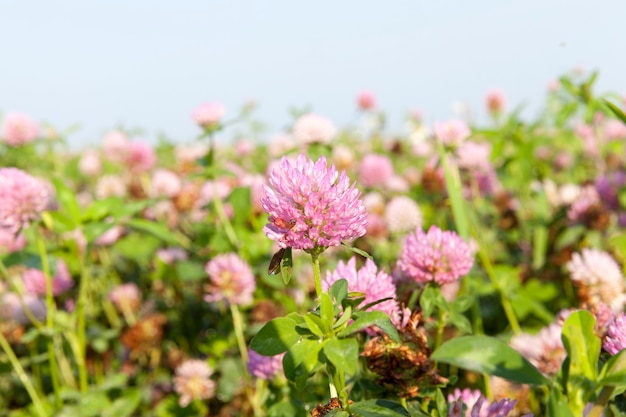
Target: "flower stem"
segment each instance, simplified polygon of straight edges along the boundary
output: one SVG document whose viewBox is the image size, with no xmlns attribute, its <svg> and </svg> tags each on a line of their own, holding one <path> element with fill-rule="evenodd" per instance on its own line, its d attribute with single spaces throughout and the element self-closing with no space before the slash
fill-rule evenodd
<svg viewBox="0 0 626 417">
<path fill-rule="evenodd" d="M 10 345 L 2 333 L 0 331 L 0 345 L 8 357 L 11 364 L 18 376 L 32 401 L 37 414 L 42 417 L 46 417 L 48 415 L 41 400 L 28 376 L 19 361 Z"/>
<path fill-rule="evenodd" d="M 46 283 L 46 328 L 51 331 L 54 329 L 54 319 L 56 307 L 54 301 L 53 288 L 48 257 L 44 242 L 40 234 L 36 232 L 35 235 L 40 258 Z M 46 341 L 50 372 L 51 379 L 55 396 L 56 405 L 61 408 L 62 402 L 60 395 L 60 387 L 58 371 L 58 366 L 52 337 L 48 337 Z"/>
<path fill-rule="evenodd" d="M 215 185 L 213 185 L 213 204 L 218 218 L 226 234 L 232 245 L 236 248 L 240 248 L 240 243 L 235 232 L 233 227 L 224 209 L 223 203 L 221 199 L 217 194 Z"/>
<path fill-rule="evenodd" d="M 318 298 L 320 297 L 322 292 L 321 281 L 320 265 L 319 258 L 319 254 L 312 252 L 311 254 L 313 265 L 314 278 L 315 282 L 315 287 L 316 295 Z"/>
<path fill-rule="evenodd" d="M 77 246 L 76 249 L 76 254 L 79 258 L 81 274 L 81 278 L 78 299 L 76 308 L 77 320 L 77 328 L 78 350 L 76 357 L 76 360 L 79 372 L 79 384 L 81 392 L 86 392 L 88 388 L 88 380 L 86 364 L 86 354 L 87 350 L 86 343 L 86 328 L 85 307 L 87 303 L 87 295 L 90 277 L 85 264 L 85 259 L 83 255 L 79 253 Z"/>
<path fill-rule="evenodd" d="M 35 317 L 30 309 L 24 301 L 22 293 L 4 264 L 0 258 L 0 271 L 7 279 L 11 288 L 18 296 L 20 306 L 28 319 L 37 329 L 43 328 L 43 324 Z"/>
</svg>

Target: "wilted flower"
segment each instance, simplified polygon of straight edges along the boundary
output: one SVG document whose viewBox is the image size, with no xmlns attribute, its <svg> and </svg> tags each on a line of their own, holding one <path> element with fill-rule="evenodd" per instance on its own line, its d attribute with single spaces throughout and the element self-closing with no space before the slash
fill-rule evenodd
<svg viewBox="0 0 626 417">
<path fill-rule="evenodd" d="M 213 371 L 206 361 L 197 359 L 191 359 L 184 362 L 176 368 L 174 380 L 174 390 L 180 395 L 179 404 L 182 407 L 187 407 L 193 400 L 205 400 L 214 396 L 216 385 L 214 381 L 210 379 Z"/>
<path fill-rule="evenodd" d="M 153 173 L 150 191 L 150 196 L 154 198 L 161 197 L 171 198 L 177 195 L 180 191 L 182 187 L 181 179 L 174 172 L 164 169 L 158 169 Z"/>
<path fill-rule="evenodd" d="M 626 314 L 622 312 L 614 318 L 612 322 L 609 325 L 603 343 L 603 348 L 612 355 L 616 355 L 620 351 L 626 348 Z"/>
<path fill-rule="evenodd" d="M 386 313 L 390 318 L 393 323 L 398 323 L 400 315 L 400 309 L 396 297 L 396 287 L 391 276 L 383 271 L 379 271 L 376 265 L 371 259 L 367 259 L 364 266 L 357 270 L 356 265 L 356 258 L 352 257 L 347 263 L 340 261 L 333 272 L 327 271 L 326 277 L 322 282 L 322 289 L 327 292 L 333 284 L 340 279 L 346 279 L 348 282 L 348 292 L 360 292 L 365 294 L 365 299 L 362 304 L 365 305 L 386 298 L 392 298 L 368 308 L 368 311 L 378 310 Z"/>
<path fill-rule="evenodd" d="M 269 186 L 265 186 L 266 195 L 262 201 L 263 207 L 269 215 L 269 222 L 264 228 L 265 234 L 282 248 L 290 247 L 307 250 L 320 250 L 327 247 L 340 245 L 343 240 L 355 239 L 365 234 L 367 219 L 367 214 L 360 198 L 360 193 L 350 182 L 344 171 L 340 175 L 333 166 L 328 167 L 325 157 L 321 157 L 316 163 L 308 159 L 301 153 L 294 167 L 285 156 L 277 169 L 272 171 L 269 181 Z"/>
<path fill-rule="evenodd" d="M 578 294 L 582 301 L 596 307 L 601 303 L 605 303 L 615 312 L 622 311 L 626 302 L 626 296 L 624 293 L 624 278 L 620 268 L 616 261 L 607 253 L 597 249 L 585 248 L 582 252 L 573 254 L 572 258 L 566 265 L 572 279 L 578 287 Z"/>
<path fill-rule="evenodd" d="M 34 141 L 40 136 L 39 127 L 36 122 L 32 120 L 29 116 L 21 113 L 8 113 L 5 118 L 2 129 L 2 138 L 5 143 L 10 146 L 17 146 Z"/>
<path fill-rule="evenodd" d="M 561 338 L 562 326 L 557 323 L 553 323 L 548 326 L 541 329 L 537 334 L 533 335 L 526 333 L 521 333 L 514 336 L 510 341 L 510 345 L 527 359 L 542 373 L 547 376 L 553 376 L 559 371 L 566 354 Z"/>
<path fill-rule="evenodd" d="M 329 143 L 336 135 L 337 131 L 333 123 L 328 119 L 319 115 L 309 113 L 298 118 L 293 127 L 293 133 L 298 142 L 302 144 L 321 143 Z"/>
<path fill-rule="evenodd" d="M 124 284 L 118 285 L 112 288 L 108 296 L 109 300 L 116 306 L 119 311 L 123 312 L 127 311 L 136 312 L 141 304 L 141 292 L 135 283 L 126 283 Z"/>
<path fill-rule="evenodd" d="M 439 285 L 454 281 L 468 273 L 473 264 L 474 258 L 468 244 L 455 233 L 451 231 L 443 231 L 433 225 L 425 234 L 420 228 L 414 233 L 408 235 L 403 247 L 400 259 L 398 261 L 399 268 L 409 277 L 419 283 L 433 282 Z"/>
<path fill-rule="evenodd" d="M 444 145 L 452 147 L 457 147 L 472 134 L 468 126 L 464 121 L 458 120 L 452 120 L 444 123 L 439 122 L 435 123 L 434 130 L 435 134 Z"/>
<path fill-rule="evenodd" d="M 40 213 L 46 209 L 50 196 L 49 187 L 42 181 L 33 177 L 20 169 L 12 168 L 0 168 L 0 228 L 4 228 L 12 232 L 16 232 L 38 217 Z"/>
<path fill-rule="evenodd" d="M 264 356 L 259 354 L 252 349 L 248 349 L 248 357 L 249 359 L 247 365 L 248 372 L 253 376 L 257 378 L 268 380 L 272 379 L 275 376 L 283 371 L 282 360 L 285 353 L 273 356 Z"/>
<path fill-rule="evenodd" d="M 206 128 L 212 126 L 218 125 L 224 115 L 226 111 L 225 107 L 221 103 L 213 102 L 209 102 L 211 103 L 206 103 L 199 106 L 193 111 L 192 116 L 193 120 L 199 125 Z"/>
<path fill-rule="evenodd" d="M 364 156 L 361 162 L 359 172 L 359 177 L 360 181 L 364 186 L 371 187 L 384 185 L 392 176 L 394 172 L 393 164 L 387 156 L 376 154 L 369 154 Z"/>
<path fill-rule="evenodd" d="M 208 262 L 205 269 L 211 281 L 205 288 L 208 293 L 204 298 L 206 302 L 216 302 L 223 301 L 229 304 L 242 305 L 247 305 L 251 304 L 253 300 L 253 296 L 256 286 L 254 275 L 249 265 L 235 253 L 224 254 L 218 255 Z"/>
<path fill-rule="evenodd" d="M 364 111 L 370 110 L 374 108 L 376 104 L 376 99 L 374 94 L 370 91 L 364 90 L 358 94 L 357 99 L 357 104 L 359 108 Z"/>
<path fill-rule="evenodd" d="M 411 198 L 407 196 L 396 196 L 387 204 L 384 215 L 387 226 L 390 232 L 395 233 L 401 233 L 416 229 L 422 226 L 423 217 L 420 209 L 416 202 Z"/>
</svg>

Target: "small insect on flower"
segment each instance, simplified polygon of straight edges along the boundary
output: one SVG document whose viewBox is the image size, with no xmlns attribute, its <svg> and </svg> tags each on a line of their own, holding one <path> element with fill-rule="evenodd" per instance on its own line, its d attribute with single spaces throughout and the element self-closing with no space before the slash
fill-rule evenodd
<svg viewBox="0 0 626 417">
<path fill-rule="evenodd" d="M 275 224 L 278 228 L 288 230 L 288 231 L 294 228 L 296 224 L 296 220 L 294 219 L 290 219 L 286 220 L 281 218 L 274 218 L 270 220 L 270 221 Z"/>
<path fill-rule="evenodd" d="M 281 263 L 284 255 L 286 251 L 286 248 L 280 248 L 273 256 L 270 262 L 268 269 L 268 274 L 271 275 L 277 274 L 280 272 L 281 268 Z"/>
</svg>

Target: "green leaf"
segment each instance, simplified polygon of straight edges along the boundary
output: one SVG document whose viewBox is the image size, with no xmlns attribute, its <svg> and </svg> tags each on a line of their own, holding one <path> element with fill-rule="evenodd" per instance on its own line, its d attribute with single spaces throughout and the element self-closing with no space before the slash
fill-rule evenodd
<svg viewBox="0 0 626 417">
<path fill-rule="evenodd" d="M 270 321 L 263 326 L 250 342 L 251 349 L 264 356 L 274 356 L 284 352 L 291 348 L 299 340 L 301 336 L 296 329 L 297 322 L 289 317 L 280 317 Z"/>
<path fill-rule="evenodd" d="M 365 251 L 362 250 L 355 247 L 350 246 L 342 242 L 342 246 L 343 246 L 348 249 L 354 253 L 366 258 L 370 259 L 374 259 L 373 258 L 370 254 Z"/>
<path fill-rule="evenodd" d="M 128 387 L 123 390 L 123 396 L 114 400 L 111 405 L 102 411 L 102 417 L 130 417 L 139 406 L 141 402 L 142 396 L 141 390 L 137 388 Z"/>
<path fill-rule="evenodd" d="M 166 243 L 174 246 L 179 245 L 188 248 L 188 242 L 180 242 L 167 227 L 159 223 L 141 219 L 131 219 L 124 223 L 136 230 L 148 233 Z"/>
<path fill-rule="evenodd" d="M 624 123 L 626 124 L 626 114 L 617 106 L 611 102 L 605 99 L 601 99 L 601 100 L 611 111 L 614 115 Z"/>
<path fill-rule="evenodd" d="M 330 297 L 327 293 L 322 293 L 320 297 L 320 317 L 324 332 L 328 332 L 331 328 L 334 322 L 335 313 L 334 308 L 332 301 Z"/>
<path fill-rule="evenodd" d="M 340 337 L 344 337 L 372 326 L 377 326 L 382 330 L 395 342 L 399 343 L 400 341 L 397 331 L 386 314 L 381 311 L 371 311 L 367 312 L 354 312 L 355 320 L 346 328 L 337 334 Z"/>
<path fill-rule="evenodd" d="M 443 145 L 441 141 L 437 141 L 439 155 L 443 166 L 445 182 L 453 212 L 454 220 L 458 233 L 464 240 L 468 240 L 470 236 L 468 221 L 466 214 L 465 199 L 462 193 L 462 186 L 459 173 L 457 168 L 449 163 L 448 158 Z"/>
<path fill-rule="evenodd" d="M 548 380 L 531 364 L 520 354 L 506 344 L 492 337 L 480 335 L 458 337 L 450 340 L 439 347 L 431 356 L 433 360 L 453 365 L 468 370 L 501 377 L 510 381 L 524 384 L 539 385 L 548 384 Z"/>
<path fill-rule="evenodd" d="M 252 211 L 251 198 L 251 192 L 249 187 L 238 187 L 233 189 L 227 200 L 232 206 L 234 215 L 233 220 L 233 224 L 244 224 L 248 219 Z"/>
<path fill-rule="evenodd" d="M 92 243 L 102 235 L 117 224 L 110 222 L 93 222 L 85 224 L 82 229 L 85 237 L 88 243 Z"/>
<path fill-rule="evenodd" d="M 77 227 L 81 222 L 81 209 L 76 198 L 74 191 L 69 188 L 61 179 L 55 178 L 52 181 L 56 189 L 56 197 L 62 211 L 68 215 L 68 217 L 72 222 L 72 226 Z"/>
<path fill-rule="evenodd" d="M 348 293 L 348 283 L 346 279 L 339 279 L 333 283 L 328 292 L 333 300 L 335 305 L 341 305 L 343 300 L 347 297 Z"/>
<path fill-rule="evenodd" d="M 575 417 L 575 415 L 570 409 L 568 405 L 567 400 L 560 391 L 553 387 L 550 393 L 547 403 L 547 417 Z"/>
<path fill-rule="evenodd" d="M 599 382 L 600 385 L 618 386 L 626 386 L 626 350 L 622 350 L 610 358 L 604 365 L 601 371 Z"/>
<path fill-rule="evenodd" d="M 317 368 L 323 364 L 319 358 L 319 354 L 326 342 L 316 339 L 302 338 L 288 350 L 283 359 L 283 370 L 288 380 L 295 382 L 298 387 L 303 387 L 309 377 Z"/>
<path fill-rule="evenodd" d="M 335 338 L 330 338 L 324 346 L 323 352 L 327 358 L 336 368 L 344 370 L 349 374 L 352 375 L 356 374 L 359 360 L 359 345 L 356 339 L 352 338 L 341 339 Z"/>
<path fill-rule="evenodd" d="M 204 267 L 200 263 L 192 261 L 178 261 L 175 265 L 176 272 L 181 281 L 190 282 L 197 282 L 202 280 L 206 278 L 207 274 Z"/>
<path fill-rule="evenodd" d="M 347 306 L 340 318 L 339 318 L 331 328 L 336 329 L 347 323 L 351 318 L 352 316 L 352 310 L 353 310 L 351 306 Z"/>
<path fill-rule="evenodd" d="M 460 331 L 464 333 L 473 333 L 471 323 L 467 317 L 461 313 L 455 312 L 451 312 L 449 318 L 447 322 L 457 328 Z"/>
<path fill-rule="evenodd" d="M 355 416 L 360 417 L 410 417 L 408 411 L 400 404 L 388 400 L 380 399 L 376 399 L 372 400 L 367 400 L 353 403 L 348 407 L 350 412 Z"/>
<path fill-rule="evenodd" d="M 324 326 L 319 316 L 312 312 L 307 312 L 303 317 L 306 324 L 309 330 L 314 334 L 320 338 L 324 336 L 325 332 L 323 329 Z"/>
<path fill-rule="evenodd" d="M 292 247 L 286 248 L 282 258 L 280 262 L 280 271 L 282 280 L 285 285 L 287 285 L 291 279 L 292 275 L 293 260 L 292 255 Z"/>
</svg>

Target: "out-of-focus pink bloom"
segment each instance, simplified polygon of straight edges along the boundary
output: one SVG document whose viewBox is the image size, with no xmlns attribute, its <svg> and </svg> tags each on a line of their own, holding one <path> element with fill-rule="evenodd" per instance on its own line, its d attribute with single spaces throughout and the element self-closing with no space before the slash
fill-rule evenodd
<svg viewBox="0 0 626 417">
<path fill-rule="evenodd" d="M 182 182 L 179 176 L 173 172 L 165 169 L 158 169 L 153 173 L 150 191 L 150 196 L 154 198 L 160 197 L 171 198 L 177 195 L 180 191 L 182 187 Z"/>
<path fill-rule="evenodd" d="M 119 311 L 124 312 L 128 311 L 132 312 L 136 312 L 139 308 L 141 304 L 141 292 L 135 283 L 126 283 L 124 284 L 118 285 L 111 289 L 108 296 L 109 300 L 116 306 Z"/>
<path fill-rule="evenodd" d="M 159 260 L 168 265 L 173 265 L 175 262 L 187 260 L 188 258 L 187 252 L 183 248 L 172 247 L 174 248 L 159 249 L 156 254 Z"/>
<path fill-rule="evenodd" d="M 626 138 L 626 124 L 625 124 L 619 120 L 614 119 L 610 119 L 605 123 L 604 130 L 604 135 L 607 140 L 617 140 Z"/>
<path fill-rule="evenodd" d="M 19 169 L 10 167 L 12 168 L 0 168 L 0 227 L 15 233 L 23 227 L 39 217 L 40 213 L 46 209 L 51 195 L 49 188 L 43 181 L 34 177 Z"/>
<path fill-rule="evenodd" d="M 582 139 L 583 143 L 583 147 L 586 154 L 590 156 L 594 157 L 599 155 L 599 150 L 598 141 L 596 135 L 592 126 L 584 124 L 578 124 L 575 129 L 576 135 Z"/>
<path fill-rule="evenodd" d="M 425 234 L 420 228 L 414 233 L 408 235 L 403 247 L 400 259 L 398 261 L 398 266 L 405 274 L 416 282 L 421 283 L 433 282 L 440 285 L 457 280 L 469 272 L 475 260 L 468 244 L 455 233 L 451 231 L 443 231 L 433 225 Z"/>
<path fill-rule="evenodd" d="M 389 231 L 388 230 L 387 225 L 384 219 L 380 214 L 374 213 L 368 213 L 367 224 L 366 232 L 368 237 L 379 238 L 387 236 Z"/>
<path fill-rule="evenodd" d="M 369 213 L 384 214 L 386 207 L 386 202 L 384 197 L 378 192 L 370 192 L 365 194 L 363 198 L 363 204 Z"/>
<path fill-rule="evenodd" d="M 244 139 L 242 139 L 237 141 L 234 148 L 235 152 L 236 155 L 241 157 L 244 156 L 250 156 L 255 149 L 255 144 L 250 140 Z"/>
<path fill-rule="evenodd" d="M 568 219 L 574 222 L 580 222 L 584 221 L 585 215 L 590 208 L 599 204 L 600 200 L 598 193 L 593 185 L 588 185 L 581 189 L 575 201 L 573 201 L 567 212 Z"/>
<path fill-rule="evenodd" d="M 22 250 L 25 246 L 26 242 L 24 235 L 20 233 L 16 236 L 14 232 L 0 227 L 0 254 L 7 254 L 15 252 Z"/>
<path fill-rule="evenodd" d="M 206 181 L 201 188 L 198 203 L 199 206 L 204 206 L 212 202 L 216 198 L 223 200 L 227 198 L 231 194 L 232 188 L 226 178 L 222 178 L 212 181 Z"/>
<path fill-rule="evenodd" d="M 434 133 L 445 146 L 457 147 L 471 135 L 471 131 L 466 122 L 459 120 L 452 120 L 444 123 L 436 122 L 434 126 Z"/>
<path fill-rule="evenodd" d="M 25 288 L 30 294 L 42 296 L 47 295 L 46 280 L 44 272 L 38 269 L 30 268 L 23 272 L 22 276 Z M 56 275 L 52 279 L 52 292 L 54 296 L 58 296 L 73 287 L 74 283 L 71 276 L 68 268 L 64 261 L 58 260 L 56 265 L 57 267 Z"/>
<path fill-rule="evenodd" d="M 416 202 L 411 198 L 407 196 L 395 196 L 387 205 L 385 211 L 385 221 L 390 232 L 395 233 L 402 233 L 421 228 L 423 219 L 423 217 L 420 209 Z"/>
<path fill-rule="evenodd" d="M 182 407 L 187 407 L 193 400 L 204 400 L 212 398 L 215 393 L 216 385 L 214 381 L 210 379 L 213 371 L 206 361 L 197 359 L 191 359 L 184 362 L 176 368 L 174 380 L 174 390 L 180 395 L 179 404 Z"/>
<path fill-rule="evenodd" d="M 100 157 L 97 152 L 92 150 L 88 150 L 82 154 L 78 164 L 79 170 L 83 175 L 88 176 L 96 176 L 100 174 L 102 169 L 102 165 Z"/>
<path fill-rule="evenodd" d="M 31 323 L 20 301 L 20 295 L 12 292 L 8 292 L 3 294 L 0 300 L 0 315 L 7 319 L 12 319 L 18 323 L 25 325 Z M 33 294 L 23 294 L 23 304 L 37 320 L 45 320 L 47 313 L 46 307 L 42 300 Z"/>
<path fill-rule="evenodd" d="M 410 185 L 406 179 L 399 175 L 392 175 L 387 181 L 384 185 L 386 189 L 390 192 L 397 193 L 407 193 L 410 189 Z"/>
<path fill-rule="evenodd" d="M 94 243 L 100 246 L 109 246 L 117 242 L 124 232 L 124 228 L 120 225 L 115 225 L 109 229 L 97 238 Z"/>
<path fill-rule="evenodd" d="M 561 340 L 562 326 L 557 323 L 553 323 L 548 326 L 541 329 L 540 332 L 534 335 L 523 333 L 514 336 L 510 341 L 510 345 L 527 359 L 543 374 L 547 376 L 552 376 L 557 374 L 566 355 L 566 352 Z"/>
<path fill-rule="evenodd" d="M 104 154 L 110 161 L 115 162 L 122 162 L 126 159 L 130 146 L 130 142 L 125 134 L 119 131 L 112 131 L 105 135 L 103 139 L 103 148 Z"/>
<path fill-rule="evenodd" d="M 392 176 L 394 174 L 394 170 L 392 162 L 387 156 L 376 154 L 368 154 L 363 157 L 359 171 L 359 178 L 361 183 L 365 186 L 372 187 L 384 185 Z"/>
<path fill-rule="evenodd" d="M 150 170 L 154 165 L 156 161 L 156 154 L 152 146 L 145 142 L 137 141 L 131 143 L 129 147 L 126 162 L 129 167 L 133 172 L 140 173 Z"/>
<path fill-rule="evenodd" d="M 558 91 L 560 87 L 560 81 L 557 79 L 553 79 L 548 82 L 547 88 L 548 92 L 553 93 Z"/>
<path fill-rule="evenodd" d="M 320 115 L 309 113 L 298 118 L 293 127 L 293 133 L 297 141 L 301 144 L 321 143 L 323 144 L 330 143 L 337 133 L 337 130 L 332 122 L 328 119 Z"/>
<path fill-rule="evenodd" d="M 255 213 L 262 213 L 263 211 L 262 203 L 261 202 L 264 195 L 265 177 L 260 175 L 250 175 L 248 174 L 243 177 L 242 185 L 250 187 L 251 198 L 251 202 L 252 208 Z"/>
<path fill-rule="evenodd" d="M 507 398 L 492 403 L 477 390 L 470 390 L 468 387 L 461 391 L 457 387 L 453 394 L 449 394 L 448 398 L 449 408 L 448 417 L 507 417 L 512 410 L 513 412 L 518 400 L 511 400 Z M 462 413 L 463 404 L 467 407 L 465 414 Z"/>
<path fill-rule="evenodd" d="M 245 306 L 251 304 L 253 300 L 253 294 L 256 288 L 255 278 L 250 266 L 235 253 L 224 254 L 218 255 L 208 262 L 205 269 L 211 281 L 205 288 L 208 293 L 204 298 L 206 302 L 218 302 L 223 301 L 229 304 Z"/>
<path fill-rule="evenodd" d="M 2 129 L 2 138 L 5 143 L 10 146 L 19 146 L 33 141 L 39 137 L 40 133 L 38 124 L 27 115 L 20 113 L 8 113 L 5 118 Z"/>
<path fill-rule="evenodd" d="M 357 270 L 356 265 L 356 258 L 352 257 L 347 263 L 340 261 L 333 272 L 327 271 L 326 277 L 322 282 L 322 287 L 324 291 L 328 291 L 333 284 L 340 279 L 346 279 L 348 282 L 348 292 L 361 292 L 365 294 L 365 299 L 361 305 L 365 305 L 386 298 L 391 298 L 391 299 L 370 307 L 367 311 L 381 311 L 387 314 L 393 323 L 398 323 L 400 319 L 400 309 L 396 297 L 396 287 L 391 276 L 383 271 L 379 271 L 376 265 L 371 259 L 367 259 L 364 266 Z"/>
<path fill-rule="evenodd" d="M 582 291 L 587 302 L 592 306 L 596 307 L 601 303 L 605 303 L 615 312 L 622 311 L 626 303 L 626 294 L 624 294 L 624 278 L 620 268 L 616 261 L 607 253 L 598 249 L 584 248 L 581 253 L 574 253 L 571 259 L 566 266 L 571 278 Z"/>
<path fill-rule="evenodd" d="M 111 197 L 121 197 L 125 196 L 127 191 L 125 182 L 121 177 L 114 175 L 105 175 L 98 179 L 95 189 L 95 193 L 98 199 L 103 199 Z"/>
<path fill-rule="evenodd" d="M 370 91 L 365 90 L 359 93 L 357 97 L 357 103 L 360 110 L 366 111 L 375 108 L 376 104 L 376 99 L 374 94 Z"/>
<path fill-rule="evenodd" d="M 487 172 L 493 169 L 493 167 L 490 161 L 491 145 L 487 143 L 479 143 L 472 141 L 466 141 L 458 148 L 456 154 L 459 167 L 470 170 L 479 170 L 485 172 Z"/>
<path fill-rule="evenodd" d="M 450 413 L 448 416 L 464 416 L 470 417 L 471 410 L 478 401 L 482 396 L 482 393 L 478 390 L 472 390 L 468 388 L 461 390 L 459 388 L 455 388 L 454 392 L 448 395 L 448 403 L 451 405 L 458 403 L 460 406 L 465 405 L 467 410 L 465 414 L 460 414 L 462 407 L 451 407 L 451 411 L 452 409 L 456 410 L 458 408 L 458 414 L 454 414 Z"/>
<path fill-rule="evenodd" d="M 344 170 L 340 175 L 333 166 L 328 167 L 323 156 L 316 163 L 301 154 L 293 166 L 285 156 L 282 160 L 278 169 L 272 171 L 269 180 L 269 185 L 265 187 L 266 195 L 262 201 L 263 207 L 269 215 L 269 222 L 264 228 L 265 234 L 282 248 L 291 247 L 296 249 L 315 250 L 340 245 L 343 240 L 355 239 L 365 234 L 367 222 L 367 214 L 360 198 L 360 193 L 350 181 Z"/>
<path fill-rule="evenodd" d="M 354 151 L 350 148 L 344 145 L 339 145 L 333 147 L 332 161 L 336 168 L 340 170 L 347 170 L 353 167 L 355 163 L 355 158 Z"/>
<path fill-rule="evenodd" d="M 208 127 L 218 125 L 223 117 L 226 111 L 225 107 L 221 103 L 213 102 L 209 102 L 211 103 L 206 103 L 199 106 L 193 111 L 192 116 L 194 122 L 203 127 Z"/>
<path fill-rule="evenodd" d="M 496 89 L 488 91 L 485 97 L 486 106 L 490 114 L 497 115 L 503 113 L 506 105 L 506 101 L 504 93 L 501 90 Z"/>
<path fill-rule="evenodd" d="M 278 374 L 283 372 L 282 361 L 285 354 L 284 353 L 273 356 L 264 356 L 259 354 L 252 349 L 248 349 L 248 354 L 249 360 L 247 364 L 247 368 L 250 375 L 260 379 L 269 380 Z"/>
<path fill-rule="evenodd" d="M 269 141 L 268 146 L 268 151 L 270 155 L 275 158 L 286 154 L 290 150 L 296 147 L 296 144 L 293 137 L 291 135 L 284 133 L 279 133 L 272 136 Z"/>
<path fill-rule="evenodd" d="M 615 317 L 608 327 L 606 335 L 603 342 L 603 348 L 612 355 L 615 355 L 626 347 L 626 314 L 622 312 Z"/>
<path fill-rule="evenodd" d="M 208 152 L 208 148 L 205 143 L 198 142 L 193 144 L 187 145 L 177 145 L 174 150 L 176 160 L 179 165 L 186 165 L 193 164 L 199 159 L 204 157 Z"/>
</svg>

